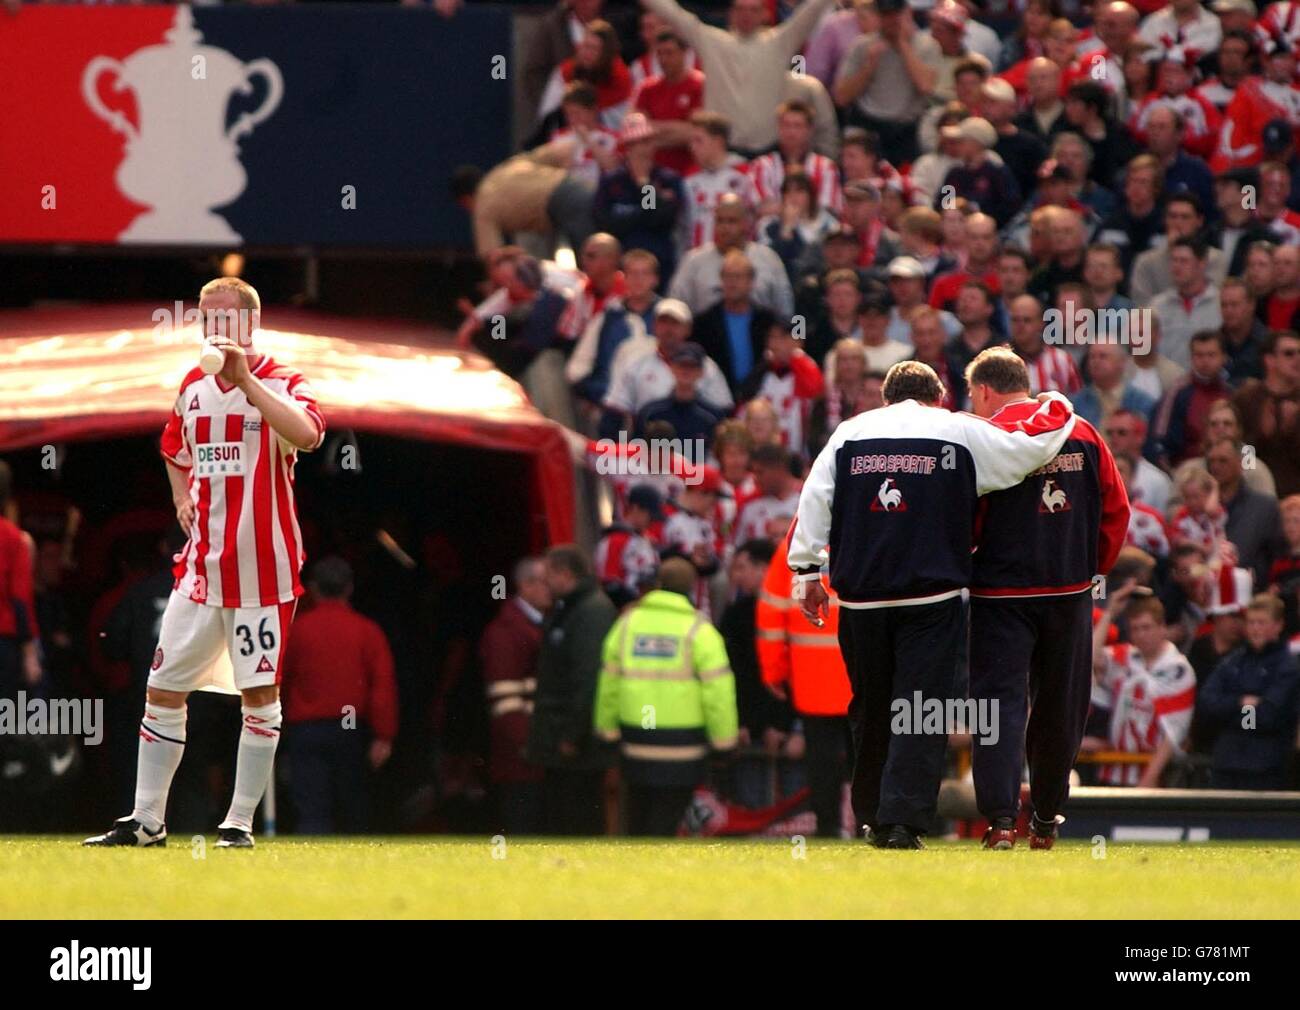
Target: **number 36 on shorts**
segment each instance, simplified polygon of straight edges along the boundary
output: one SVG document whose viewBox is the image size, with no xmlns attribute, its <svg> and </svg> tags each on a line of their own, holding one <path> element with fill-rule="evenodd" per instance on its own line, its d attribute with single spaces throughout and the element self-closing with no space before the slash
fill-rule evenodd
<svg viewBox="0 0 1300 1010">
<path fill-rule="evenodd" d="M 190 691 L 213 684 L 212 671 L 223 650 L 228 653 L 234 676 L 234 686 L 239 690 L 279 683 L 281 662 L 296 601 L 251 608 L 226 608 L 200 604 L 173 591 L 164 612 L 149 686 L 166 690 Z"/>
</svg>

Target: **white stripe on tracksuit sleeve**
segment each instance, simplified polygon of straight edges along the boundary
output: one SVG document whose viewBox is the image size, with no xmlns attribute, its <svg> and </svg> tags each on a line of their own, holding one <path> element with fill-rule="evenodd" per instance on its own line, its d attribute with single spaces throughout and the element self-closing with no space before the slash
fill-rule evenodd
<svg viewBox="0 0 1300 1010">
<path fill-rule="evenodd" d="M 988 421 L 972 415 L 957 415 L 963 423 L 964 442 L 971 454 L 976 470 L 976 493 L 980 496 L 1014 486 L 1035 470 L 1049 462 L 1056 456 L 1073 430 L 1076 421 L 1072 413 L 1062 426 L 1059 420 L 1061 406 L 1050 402 L 1043 404 L 1036 413 L 1021 423 L 1029 430 L 1006 431 Z M 1053 423 L 1058 426 L 1042 430 Z M 1052 398 L 1066 403 L 1061 397 Z"/>
<path fill-rule="evenodd" d="M 837 429 L 838 438 L 833 435 L 816 458 L 806 478 L 800 495 L 795 525 L 788 549 L 787 566 L 794 570 L 812 568 L 813 572 L 801 577 L 810 579 L 818 576 L 827 556 L 826 545 L 829 539 L 832 514 L 831 509 L 835 487 L 837 451 L 844 440 L 843 433 L 847 431 L 846 425 L 842 424 Z"/>
<path fill-rule="evenodd" d="M 1051 400 L 1020 424 L 1023 430 L 1006 431 L 984 419 L 961 413 L 945 414 L 926 435 L 958 441 L 969 450 L 975 470 L 976 494 L 981 495 L 1013 486 L 1055 457 L 1071 433 L 1075 422 L 1072 412 L 1062 420 L 1070 402 L 1058 394 L 1052 394 Z M 847 439 L 860 437 L 864 413 L 842 422 L 813 463 L 800 496 L 795 526 L 790 538 L 787 563 L 792 570 L 805 572 L 797 577 L 811 579 L 826 561 L 837 472 L 837 453 Z"/>
</svg>

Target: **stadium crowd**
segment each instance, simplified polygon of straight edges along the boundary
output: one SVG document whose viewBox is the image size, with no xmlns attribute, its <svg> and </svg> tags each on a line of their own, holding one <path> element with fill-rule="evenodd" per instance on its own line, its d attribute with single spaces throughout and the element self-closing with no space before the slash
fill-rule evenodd
<svg viewBox="0 0 1300 1010">
<path fill-rule="evenodd" d="M 669 0 L 645 0 L 638 16 L 598 0 L 567 0 L 528 24 L 517 48 L 530 109 L 525 149 L 487 172 L 466 166 L 450 182 L 470 218 L 486 281 L 466 298 L 456 340 L 519 379 L 538 408 L 567 429 L 586 493 L 580 503 L 603 527 L 593 551 L 566 544 L 515 566 L 509 599 L 483 618 L 462 616 L 471 557 L 446 562 L 431 546 L 408 583 L 389 552 L 367 562 L 345 540 L 309 534 L 311 600 L 297 620 L 311 623 L 285 673 L 287 787 L 302 831 L 376 826 L 367 811 L 330 804 L 430 732 L 423 711 L 437 708 L 437 729 L 485 717 L 479 756 L 499 811 L 493 822 L 517 831 L 601 832 L 610 753 L 598 739 L 605 651 L 631 613 L 687 630 L 734 675 L 734 698 L 709 703 L 708 742 L 739 745 L 740 757 L 713 777 L 736 822 L 757 829 L 806 785 L 822 833 L 838 833 L 849 749 L 834 628 L 796 627 L 783 543 L 809 463 L 841 420 L 881 407 L 884 373 L 899 360 L 921 360 L 940 375 L 952 410 L 969 408 L 964 370 L 982 349 L 1006 344 L 1026 362 L 1034 391 L 1059 390 L 1105 435 L 1134 504 L 1127 547 L 1096 599 L 1096 676 L 1081 778 L 1112 785 L 1300 788 L 1296 733 L 1300 675 L 1300 162 L 1298 153 L 1300 5 L 1233 0 L 1079 4 L 1055 1 L 737 0 L 700 18 Z M 147 640 L 170 580 L 151 525 L 127 581 L 75 615 L 60 582 L 74 565 L 76 510 L 28 544 L 0 518 L 0 648 L 14 647 L 4 694 L 80 663 L 122 687 L 108 717 L 133 728 L 152 648 Z M 352 676 L 366 737 L 328 733 L 319 714 L 339 706 L 294 689 L 294 669 L 319 676 L 334 662 Z M 656 833 L 674 826 L 691 788 L 672 782 L 629 807 L 629 826 Z M 459 669 L 460 695 L 411 687 L 417 665 Z M 129 789 L 135 732 L 108 759 L 118 767 L 107 791 Z M 440 779 L 475 777 L 439 738 Z M 1231 716 L 1243 698 L 1261 710 L 1259 725 L 1239 733 Z M 29 645 L 28 618 L 42 629 L 43 674 Z M 961 774 L 963 739 L 953 739 L 953 770 Z M 213 721 L 238 717 L 212 700 Z"/>
<path fill-rule="evenodd" d="M 781 4 L 734 0 L 720 28 L 668 0 L 643 0 L 636 45 L 627 46 L 595 0 L 576 0 L 553 9 L 526 50 L 539 101 L 531 147 L 485 174 L 466 167 L 451 182 L 471 220 L 488 280 L 457 334 L 522 382 L 537 406 L 572 431 L 575 453 L 612 497 L 612 520 L 588 563 L 566 554 L 562 564 L 624 608 L 654 586 L 663 558 L 685 558 L 694 568 L 691 604 L 724 631 L 737 684 L 742 733 L 777 753 L 804 756 L 809 721 L 786 698 L 777 662 L 755 651 L 751 610 L 798 503 L 802 474 L 839 421 L 880 406 L 883 373 L 898 360 L 922 360 L 941 376 L 950 410 L 968 409 L 964 370 L 982 349 L 1008 344 L 1027 364 L 1034 393 L 1057 389 L 1106 437 L 1134 503 L 1127 545 L 1107 585 L 1096 590 L 1096 680 L 1083 777 L 1109 784 L 1295 788 L 1300 669 L 1300 187 L 1296 187 L 1300 9 L 1286 0 L 1257 9 L 1251 0 L 1158 4 L 1103 0 L 1086 9 L 1028 0 L 1010 37 L 999 38 L 973 0 L 908 6 L 899 0 Z M 1241 697 L 1258 702 L 1265 683 L 1276 720 L 1242 737 L 1227 718 Z M 516 715 L 530 708 L 534 677 L 514 674 Z M 670 445 L 661 467 L 636 459 Z"/>
</svg>

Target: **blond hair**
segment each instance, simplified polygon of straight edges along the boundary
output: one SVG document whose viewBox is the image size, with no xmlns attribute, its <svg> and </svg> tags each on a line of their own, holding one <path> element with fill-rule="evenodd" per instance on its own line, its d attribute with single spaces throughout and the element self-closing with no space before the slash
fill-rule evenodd
<svg viewBox="0 0 1300 1010">
<path fill-rule="evenodd" d="M 256 290 L 252 285 L 237 277 L 221 277 L 204 284 L 200 291 L 200 301 L 208 295 L 224 291 L 232 291 L 237 295 L 241 308 L 252 311 L 260 311 L 261 305 L 259 296 Z"/>
</svg>

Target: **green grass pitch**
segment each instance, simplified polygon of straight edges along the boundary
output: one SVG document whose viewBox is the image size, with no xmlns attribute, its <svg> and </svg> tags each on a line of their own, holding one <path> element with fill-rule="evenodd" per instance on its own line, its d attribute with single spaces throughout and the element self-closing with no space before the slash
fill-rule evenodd
<svg viewBox="0 0 1300 1010">
<path fill-rule="evenodd" d="M 568 918 L 998 917 L 1124 918 L 1295 917 L 1300 914 L 1300 844 L 1258 843 L 1155 845 L 1107 843 L 1103 852 L 1084 842 L 1062 842 L 1051 852 L 1032 852 L 1023 843 L 1010 852 L 985 852 L 972 842 L 932 842 L 926 852 L 881 852 L 861 843 L 808 840 L 805 847 L 783 840 L 638 842 L 517 839 L 495 845 L 487 838 L 261 839 L 255 850 L 220 850 L 173 835 L 166 850 L 86 850 L 73 837 L 0 837 L 0 916 L 8 918 L 331 918 L 551 917 Z"/>
</svg>

